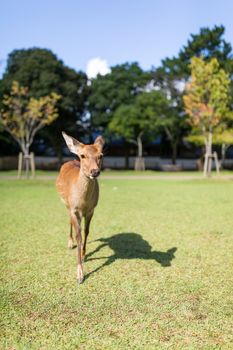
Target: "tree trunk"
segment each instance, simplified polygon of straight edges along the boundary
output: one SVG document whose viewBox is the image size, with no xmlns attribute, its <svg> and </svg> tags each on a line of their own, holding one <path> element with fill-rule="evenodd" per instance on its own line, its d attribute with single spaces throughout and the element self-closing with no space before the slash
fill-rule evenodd
<svg viewBox="0 0 233 350">
<path fill-rule="evenodd" d="M 139 170 L 141 171 L 145 170 L 145 161 L 143 157 L 143 152 L 142 137 L 143 133 L 142 132 L 138 135 L 137 139 L 138 153 L 138 155 L 135 161 L 135 170 Z"/>
<path fill-rule="evenodd" d="M 212 164 L 212 133 L 213 132 L 209 131 L 206 141 L 206 150 L 205 155 L 204 172 L 204 176 L 208 176 L 209 177 L 211 176 Z"/>
<path fill-rule="evenodd" d="M 53 143 L 52 146 L 54 149 L 58 159 L 58 166 L 57 164 L 58 170 L 61 166 L 63 161 L 63 154 L 62 143 Z"/>
<path fill-rule="evenodd" d="M 171 143 L 172 151 L 172 164 L 175 165 L 176 165 L 177 155 L 177 142 L 173 142 Z"/>
<path fill-rule="evenodd" d="M 49 137 L 49 140 L 50 144 L 55 152 L 56 155 L 58 159 L 58 163 L 57 168 L 59 169 L 61 167 L 63 160 L 63 143 L 62 138 L 58 139 L 57 138 Z"/>
<path fill-rule="evenodd" d="M 170 143 L 172 151 L 172 164 L 175 165 L 176 165 L 177 155 L 177 146 L 178 142 L 175 137 L 174 135 L 173 137 L 172 131 L 167 127 L 165 127 L 165 131 L 168 139 Z"/>
<path fill-rule="evenodd" d="M 229 146 L 230 145 L 222 144 L 221 149 L 221 157 L 220 168 L 223 169 L 223 164 L 226 158 L 226 152 Z"/>
<path fill-rule="evenodd" d="M 129 167 L 129 145 L 127 142 L 125 145 L 125 169 L 127 169 L 128 171 Z"/>
<path fill-rule="evenodd" d="M 140 133 L 137 138 L 138 152 L 138 157 L 141 158 L 142 158 L 143 152 L 143 148 L 142 141 L 141 136 L 142 138 L 142 133 Z"/>
<path fill-rule="evenodd" d="M 57 151 L 58 161 L 58 167 L 60 168 L 62 164 L 63 160 L 63 155 L 62 150 L 60 147 Z"/>
<path fill-rule="evenodd" d="M 208 142 L 208 152 L 211 157 L 212 155 L 212 132 L 209 133 Z M 208 164 L 208 177 L 212 176 L 211 175 L 212 165 L 212 159 L 210 156 Z"/>
<path fill-rule="evenodd" d="M 24 158 L 25 162 L 26 178 L 29 179 L 30 164 L 29 151 L 29 144 L 26 144 Z"/>
</svg>

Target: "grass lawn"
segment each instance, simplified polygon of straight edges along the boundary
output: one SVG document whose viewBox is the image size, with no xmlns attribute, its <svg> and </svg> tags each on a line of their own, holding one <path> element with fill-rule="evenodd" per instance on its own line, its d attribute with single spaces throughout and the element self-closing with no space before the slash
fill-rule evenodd
<svg viewBox="0 0 233 350">
<path fill-rule="evenodd" d="M 69 228 L 66 210 L 55 192 L 54 181 L 50 180 L 19 181 L 1 179 L 0 184 L 1 208 L 0 214 L 1 230 L 1 317 L 2 323 L 0 349 L 22 350 L 131 349 L 233 349 L 233 298 L 232 294 L 233 278 L 233 181 L 215 180 L 191 180 L 187 181 L 110 179 L 100 180 L 101 197 L 92 222 L 85 265 L 86 279 L 83 285 L 76 284 L 76 249 L 69 254 L 66 247 Z"/>
<path fill-rule="evenodd" d="M 127 170 L 114 170 L 104 169 L 102 172 L 102 177 L 108 176 L 118 177 L 122 176 L 147 177 L 152 177 L 150 176 L 159 177 L 192 177 L 203 178 L 203 173 L 198 171 L 161 171 L 147 170 L 143 171 Z M 42 178 L 43 177 L 55 177 L 58 175 L 58 171 L 40 170 L 36 170 L 36 177 Z M 0 179 L 13 178 L 17 176 L 17 172 L 18 171 L 14 170 L 6 171 L 0 171 Z M 218 177 L 216 171 L 212 170 L 212 177 L 214 178 L 224 176 L 233 176 L 233 170 L 221 170 L 220 174 Z M 23 172 L 22 178 L 25 179 L 25 175 Z"/>
</svg>

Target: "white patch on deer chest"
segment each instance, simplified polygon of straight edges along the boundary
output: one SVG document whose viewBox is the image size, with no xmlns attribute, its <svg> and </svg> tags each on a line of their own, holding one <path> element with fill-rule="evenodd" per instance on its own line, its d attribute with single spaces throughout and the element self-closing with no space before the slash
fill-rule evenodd
<svg viewBox="0 0 233 350">
<path fill-rule="evenodd" d="M 82 217 L 87 215 L 93 211 L 98 202 L 99 190 L 98 183 L 96 180 L 82 179 L 83 180 L 79 182 L 78 186 L 74 184 L 74 186 L 71 190 L 70 192 L 70 196 L 69 200 L 72 205 L 79 214 Z"/>
</svg>

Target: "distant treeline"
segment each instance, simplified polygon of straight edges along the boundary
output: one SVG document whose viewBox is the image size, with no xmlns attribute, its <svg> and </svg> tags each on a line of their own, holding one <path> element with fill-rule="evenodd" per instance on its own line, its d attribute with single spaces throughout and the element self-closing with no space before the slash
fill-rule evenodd
<svg viewBox="0 0 233 350">
<path fill-rule="evenodd" d="M 38 99 L 56 92 L 61 97 L 57 103 L 58 117 L 50 125 L 46 126 L 37 134 L 33 147 L 37 154 L 57 155 L 61 159 L 64 154 L 65 146 L 61 136 L 62 130 L 86 143 L 92 142 L 97 134 L 103 134 L 107 142 L 107 151 L 109 155 L 129 155 L 136 154 L 137 150 L 139 156 L 143 155 L 170 156 L 175 164 L 177 154 L 190 157 L 200 156 L 203 145 L 198 141 L 188 138 L 191 131 L 185 111 L 183 98 L 185 85 L 189 81 L 191 72 L 190 63 L 192 57 L 203 57 L 205 61 L 210 61 L 213 57 L 217 59 L 220 66 L 231 78 L 229 108 L 233 107 L 233 62 L 232 47 L 224 38 L 225 27 L 216 25 L 213 29 L 202 28 L 198 34 L 191 35 L 186 45 L 181 48 L 177 56 L 163 59 L 161 65 L 145 72 L 137 62 L 120 64 L 112 67 L 110 73 L 89 80 L 84 72 L 75 70 L 68 67 L 50 50 L 38 48 L 15 50 L 9 54 L 6 69 L 0 82 L 0 108 L 3 108 L 4 95 L 9 94 L 14 81 L 27 88 L 30 96 Z M 0 124 L 0 155 L 18 154 L 18 146 Z M 219 152 L 221 145 L 215 144 Z"/>
</svg>

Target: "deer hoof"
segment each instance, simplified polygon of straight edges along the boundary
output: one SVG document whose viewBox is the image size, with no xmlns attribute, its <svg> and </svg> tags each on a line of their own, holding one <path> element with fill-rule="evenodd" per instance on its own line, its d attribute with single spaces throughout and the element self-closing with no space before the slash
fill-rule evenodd
<svg viewBox="0 0 233 350">
<path fill-rule="evenodd" d="M 71 250 L 72 250 L 73 246 L 73 241 L 74 240 L 70 239 L 68 241 L 68 249 Z"/>
<path fill-rule="evenodd" d="M 84 281 L 84 276 L 79 278 L 78 278 L 77 282 L 79 283 L 77 284 L 82 284 Z"/>
</svg>

